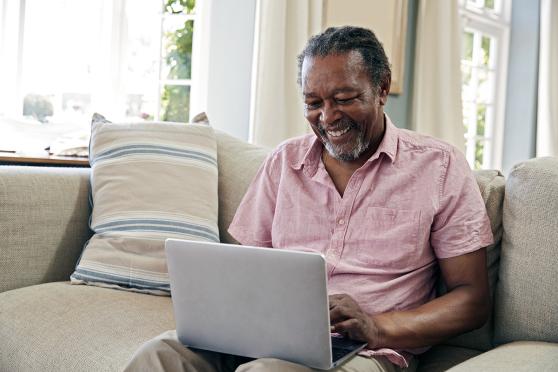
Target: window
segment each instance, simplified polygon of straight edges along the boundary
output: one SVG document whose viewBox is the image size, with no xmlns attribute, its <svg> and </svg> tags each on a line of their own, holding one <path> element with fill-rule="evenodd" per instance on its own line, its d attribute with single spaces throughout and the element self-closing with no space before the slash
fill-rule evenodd
<svg viewBox="0 0 558 372">
<path fill-rule="evenodd" d="M 190 95 L 192 88 L 193 35 L 196 22 L 196 0 L 107 0 L 101 1 L 79 0 L 0 0 L 0 107 L 0 150 L 38 156 L 49 155 L 43 150 L 49 146 L 52 154 L 80 146 L 86 153 L 91 115 L 98 111 L 113 120 L 160 120 L 186 122 L 190 119 Z"/>
<path fill-rule="evenodd" d="M 463 22 L 461 66 L 462 76 L 462 86 L 463 120 L 466 132 L 466 158 L 473 169 L 489 168 L 501 169 L 505 100 L 505 83 L 508 59 L 509 27 L 511 0 L 460 0 L 460 12 Z"/>
</svg>

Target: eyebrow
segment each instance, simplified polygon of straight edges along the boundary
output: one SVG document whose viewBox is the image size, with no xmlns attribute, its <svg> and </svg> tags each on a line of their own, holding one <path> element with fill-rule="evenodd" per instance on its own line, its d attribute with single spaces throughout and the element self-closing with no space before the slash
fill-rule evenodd
<svg viewBox="0 0 558 372">
<path fill-rule="evenodd" d="M 355 88 L 351 87 L 342 87 L 334 90 L 332 94 L 333 95 L 340 93 L 347 93 L 358 92 L 359 90 Z M 316 94 L 312 92 L 303 92 L 303 96 L 308 97 L 316 97 Z"/>
</svg>

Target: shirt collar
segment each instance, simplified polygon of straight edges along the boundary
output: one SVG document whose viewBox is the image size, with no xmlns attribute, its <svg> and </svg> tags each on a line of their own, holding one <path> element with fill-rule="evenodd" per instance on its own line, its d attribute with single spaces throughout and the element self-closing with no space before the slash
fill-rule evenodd
<svg viewBox="0 0 558 372">
<path fill-rule="evenodd" d="M 305 174 L 311 177 L 316 173 L 320 162 L 323 146 L 315 135 L 308 149 L 301 158 L 295 159 L 291 166 L 293 168 L 298 170 L 302 169 Z M 377 150 L 366 162 L 371 162 L 378 158 L 384 152 L 390 159 L 393 165 L 397 152 L 398 134 L 398 129 L 392 122 L 388 115 L 384 114 L 386 126 L 384 136 Z"/>
</svg>

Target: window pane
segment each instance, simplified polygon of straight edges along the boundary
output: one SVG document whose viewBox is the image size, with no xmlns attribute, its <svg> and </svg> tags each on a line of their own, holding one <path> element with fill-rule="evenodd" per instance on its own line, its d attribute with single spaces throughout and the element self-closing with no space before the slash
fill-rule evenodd
<svg viewBox="0 0 558 372">
<path fill-rule="evenodd" d="M 477 106 L 477 117 L 476 115 L 477 128 L 476 135 L 480 136 L 484 136 L 485 135 L 486 113 L 486 108 L 487 110 L 486 104 L 480 102 Z"/>
<path fill-rule="evenodd" d="M 52 122 L 74 122 L 79 114 L 85 115 L 88 111 L 91 100 L 91 91 L 95 81 L 96 69 L 93 62 L 100 57 L 95 54 L 99 49 L 99 34 L 101 30 L 100 18 L 102 9 L 98 3 L 85 0 L 67 1 L 50 1 L 30 0 L 26 2 L 24 51 L 23 60 L 23 110 L 22 114 L 39 119 L 43 124 L 47 121 Z M 50 107 L 50 112 L 44 111 L 48 100 Z"/>
<path fill-rule="evenodd" d="M 476 93 L 474 96 L 476 101 L 487 103 L 493 103 L 494 99 L 495 80 L 495 76 L 494 72 L 489 71 L 484 68 L 477 68 L 477 82 Z"/>
<path fill-rule="evenodd" d="M 156 114 L 159 88 L 159 69 L 161 21 L 160 15 L 161 5 L 160 0 L 144 0 L 140 2 L 136 0 L 126 2 L 127 26 L 128 41 L 125 49 L 126 53 L 126 65 L 124 81 L 126 95 L 125 106 L 125 116 L 140 119 L 152 120 Z"/>
<path fill-rule="evenodd" d="M 472 120 L 471 121 L 472 116 L 474 118 L 475 109 L 476 105 L 472 102 L 463 102 L 463 121 L 465 129 L 465 133 L 469 133 L 469 124 Z"/>
<path fill-rule="evenodd" d="M 474 168 L 477 169 L 481 169 L 483 165 L 484 145 L 484 141 L 478 141 L 476 142 L 475 151 L 475 161 Z"/>
<path fill-rule="evenodd" d="M 472 32 L 464 32 L 463 37 L 462 53 L 462 57 L 463 59 L 468 61 L 472 61 L 473 49 L 473 38 L 474 36 Z"/>
<path fill-rule="evenodd" d="M 68 1 L 60 0 L 52 0 L 47 2 L 39 0 L 26 0 L 23 48 L 21 71 L 21 91 L 12 94 L 18 94 L 17 105 L 18 109 L 17 114 L 8 121 L 14 124 L 1 127 L 0 137 L 9 141 L 10 149 L 21 153 L 43 156 L 49 154 L 44 150 L 64 138 L 66 144 L 72 143 L 71 147 L 83 147 L 87 145 L 87 137 L 90 131 L 89 123 L 93 101 L 92 94 L 100 73 L 95 62 L 103 58 L 99 36 L 102 32 L 102 3 L 83 0 Z M 78 143 L 73 143 L 73 139 L 77 139 Z"/>
<path fill-rule="evenodd" d="M 165 0 L 164 5 L 164 12 L 172 14 L 178 14 L 182 13 L 187 14 L 195 14 L 195 0 Z"/>
<path fill-rule="evenodd" d="M 162 72 L 162 79 L 191 79 L 191 70 L 192 48 L 194 21 L 178 16 L 173 16 L 164 20 L 163 55 L 164 56 Z"/>
<path fill-rule="evenodd" d="M 482 8 L 484 3 L 484 0 L 467 0 L 467 6 L 478 8 Z"/>
<path fill-rule="evenodd" d="M 467 0 L 467 6 L 479 9 L 484 9 L 492 11 L 495 10 L 495 0 Z"/>
<path fill-rule="evenodd" d="M 166 85 L 163 89 L 161 97 L 161 110 L 160 117 L 162 121 L 185 122 L 189 121 L 190 88 L 190 86 Z"/>
<path fill-rule="evenodd" d="M 471 79 L 472 77 L 472 70 L 471 66 L 469 66 L 462 64 L 461 68 L 462 76 L 462 101 L 473 101 L 476 96 L 476 90 Z"/>
<path fill-rule="evenodd" d="M 482 38 L 481 47 L 482 49 L 481 64 L 488 67 L 490 65 L 491 55 L 491 48 L 492 40 L 490 37 L 484 36 Z"/>
</svg>

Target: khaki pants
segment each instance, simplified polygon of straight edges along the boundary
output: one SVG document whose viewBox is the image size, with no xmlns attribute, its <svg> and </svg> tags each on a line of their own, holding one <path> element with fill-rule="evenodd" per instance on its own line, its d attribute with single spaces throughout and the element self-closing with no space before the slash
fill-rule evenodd
<svg viewBox="0 0 558 372">
<path fill-rule="evenodd" d="M 136 352 L 127 366 L 124 372 L 153 372 L 160 371 L 175 372 L 179 371 L 196 372 L 224 372 L 228 371 L 245 372 L 256 372 L 260 371 L 275 372 L 309 372 L 314 370 L 308 367 L 285 361 L 269 358 L 255 360 L 221 353 L 185 348 L 177 338 L 176 331 L 168 331 L 142 345 Z M 416 369 L 417 361 L 413 359 L 409 368 L 403 369 L 394 365 L 384 357 L 370 358 L 357 356 L 331 371 L 340 372 L 388 372 L 405 371 L 412 372 Z"/>
</svg>

